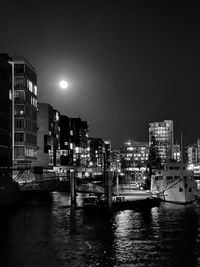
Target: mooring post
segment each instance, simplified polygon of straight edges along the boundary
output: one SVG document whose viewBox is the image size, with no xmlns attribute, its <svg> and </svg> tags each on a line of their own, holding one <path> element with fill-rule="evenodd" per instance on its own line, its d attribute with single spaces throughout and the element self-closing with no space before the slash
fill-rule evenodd
<svg viewBox="0 0 200 267">
<path fill-rule="evenodd" d="M 107 194 L 107 205 L 108 211 L 111 211 L 112 209 L 112 187 L 113 173 L 114 172 L 110 171 L 108 172 L 107 173 L 107 177 L 106 175 L 107 180 L 107 184 L 106 182 L 107 188 L 106 187 Z"/>
<path fill-rule="evenodd" d="M 71 200 L 71 204 L 76 204 L 76 199 L 75 184 L 75 174 L 74 170 L 72 171 L 70 171 L 70 188 Z"/>
</svg>

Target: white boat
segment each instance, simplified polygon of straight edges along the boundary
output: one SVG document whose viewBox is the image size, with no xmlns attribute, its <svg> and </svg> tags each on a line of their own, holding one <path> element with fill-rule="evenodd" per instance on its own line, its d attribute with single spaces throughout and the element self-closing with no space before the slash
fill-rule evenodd
<svg viewBox="0 0 200 267">
<path fill-rule="evenodd" d="M 180 163 L 176 163 L 172 162 L 174 163 L 168 163 L 165 168 L 166 169 L 160 170 L 153 171 L 155 172 L 154 173 L 151 178 L 151 191 L 154 196 L 158 196 L 162 199 L 161 200 L 175 203 L 184 204 L 190 203 L 194 201 L 196 198 L 197 190 L 197 186 L 195 180 L 193 176 L 193 172 L 186 169 L 186 166 L 181 166 L 181 164 Z"/>
</svg>

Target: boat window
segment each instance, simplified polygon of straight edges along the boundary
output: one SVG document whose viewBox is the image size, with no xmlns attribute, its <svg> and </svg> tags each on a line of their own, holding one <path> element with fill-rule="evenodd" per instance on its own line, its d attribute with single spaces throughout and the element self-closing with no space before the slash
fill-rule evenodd
<svg viewBox="0 0 200 267">
<path fill-rule="evenodd" d="M 170 165 L 169 170 L 173 170 L 175 168 L 171 166 Z"/>
<path fill-rule="evenodd" d="M 192 192 L 192 188 L 190 187 L 188 191 L 191 192 Z"/>
<path fill-rule="evenodd" d="M 167 180 L 169 180 L 173 179 L 173 176 L 167 176 Z"/>
<path fill-rule="evenodd" d="M 180 176 L 174 176 L 175 179 L 180 179 Z"/>
<path fill-rule="evenodd" d="M 180 168 L 179 167 L 175 167 L 175 170 L 179 170 Z"/>
<path fill-rule="evenodd" d="M 182 192 L 183 190 L 180 186 L 179 188 L 179 192 Z"/>
</svg>

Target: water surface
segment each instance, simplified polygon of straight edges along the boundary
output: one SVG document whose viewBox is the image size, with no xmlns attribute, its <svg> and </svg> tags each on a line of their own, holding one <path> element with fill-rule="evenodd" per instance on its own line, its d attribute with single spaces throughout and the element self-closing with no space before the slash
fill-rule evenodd
<svg viewBox="0 0 200 267">
<path fill-rule="evenodd" d="M 82 209 L 73 209 L 69 207 L 70 203 L 69 195 L 65 193 L 51 193 L 53 194 L 35 198 L 19 207 L 8 211 L 1 211 L 0 224 L 0 266 L 34 267 L 43 266 L 47 267 L 76 266 L 200 266 L 200 203 L 198 202 L 185 206 L 167 203 L 163 203 L 158 207 L 150 208 L 143 210 L 127 210 L 114 213 L 109 216 L 106 213 L 100 212 L 87 213 Z"/>
</svg>

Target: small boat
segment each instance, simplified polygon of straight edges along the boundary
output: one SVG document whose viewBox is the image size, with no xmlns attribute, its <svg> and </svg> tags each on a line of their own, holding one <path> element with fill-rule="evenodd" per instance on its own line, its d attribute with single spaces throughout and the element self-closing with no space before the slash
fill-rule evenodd
<svg viewBox="0 0 200 267">
<path fill-rule="evenodd" d="M 156 170 L 151 178 L 151 191 L 153 195 L 159 197 L 164 201 L 182 204 L 192 203 L 196 198 L 196 192 L 197 186 L 195 180 L 193 176 L 193 172 L 186 169 L 186 166 L 182 166 L 182 164 L 176 162 L 166 163 L 165 169 L 161 170 Z"/>
<path fill-rule="evenodd" d="M 94 194 L 89 194 L 91 195 L 82 198 L 83 202 L 83 207 L 88 208 L 97 207 L 99 204 L 99 200 L 98 196 L 97 196 Z"/>
</svg>

